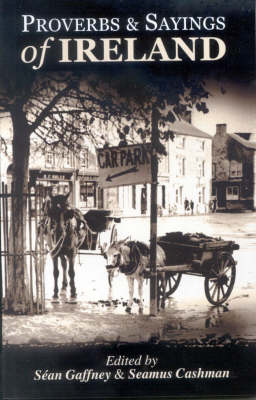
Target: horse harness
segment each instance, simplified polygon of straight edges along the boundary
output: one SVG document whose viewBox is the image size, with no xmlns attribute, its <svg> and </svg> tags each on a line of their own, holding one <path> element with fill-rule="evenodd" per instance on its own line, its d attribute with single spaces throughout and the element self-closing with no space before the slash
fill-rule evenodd
<svg viewBox="0 0 256 400">
<path fill-rule="evenodd" d="M 119 268 L 120 272 L 124 273 L 125 275 L 129 276 L 135 273 L 140 265 L 141 263 L 141 256 L 145 256 L 148 257 L 149 255 L 149 250 L 147 246 L 144 243 L 135 241 L 130 241 L 132 242 L 126 243 L 126 246 L 130 248 L 130 260 L 129 264 L 125 265 L 120 265 Z M 141 270 L 140 275 L 142 275 L 145 273 Z"/>
<path fill-rule="evenodd" d="M 45 217 L 41 225 L 44 225 L 44 231 L 46 234 L 47 230 L 50 237 L 50 245 L 48 242 L 50 249 L 50 253 L 52 257 L 57 257 L 60 253 L 63 248 L 65 241 L 67 237 L 72 219 L 75 218 L 77 223 L 76 227 L 73 231 L 78 238 L 78 242 L 76 248 L 79 249 L 83 243 L 89 228 L 87 224 L 79 210 L 74 208 L 70 208 L 63 211 L 58 210 L 58 214 L 55 218 L 53 215 Z M 57 239 L 56 237 L 59 229 L 60 237 Z"/>
</svg>

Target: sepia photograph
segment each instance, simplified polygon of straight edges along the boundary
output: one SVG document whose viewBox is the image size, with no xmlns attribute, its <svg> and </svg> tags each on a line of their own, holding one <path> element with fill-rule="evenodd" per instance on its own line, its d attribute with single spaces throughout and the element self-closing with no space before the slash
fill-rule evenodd
<svg viewBox="0 0 256 400">
<path fill-rule="evenodd" d="M 256 239 L 256 94 L 254 48 L 254 3 L 248 0 L 244 8 L 235 0 L 225 3 L 193 0 L 193 9 L 184 1 L 166 8 L 161 1 L 159 10 L 151 0 L 136 11 L 124 1 L 110 8 L 108 1 L 96 1 L 95 5 L 58 0 L 51 11 L 48 3 L 16 0 L 14 10 L 4 0 L 0 9 L 7 17 L 0 35 L 1 43 L 6 50 L 6 61 L 1 63 L 0 90 L 0 209 L 2 336 L 1 365 L 3 371 L 1 385 L 3 399 L 165 398 L 197 398 L 255 395 L 256 347 L 256 272 L 254 266 Z M 244 22 L 238 29 L 237 16 Z"/>
</svg>

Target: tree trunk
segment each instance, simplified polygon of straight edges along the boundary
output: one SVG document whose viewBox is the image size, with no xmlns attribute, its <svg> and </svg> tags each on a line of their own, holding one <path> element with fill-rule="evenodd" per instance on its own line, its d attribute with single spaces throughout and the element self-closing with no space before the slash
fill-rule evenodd
<svg viewBox="0 0 256 400">
<path fill-rule="evenodd" d="M 12 108 L 11 113 L 13 128 L 13 166 L 12 185 L 11 216 L 11 220 L 9 238 L 9 251 L 11 255 L 9 258 L 8 273 L 7 303 L 9 312 L 26 314 L 29 310 L 29 292 L 28 288 L 26 260 L 24 254 L 26 247 L 26 217 L 27 207 L 28 175 L 29 171 L 28 167 L 30 146 L 29 129 L 25 114 L 22 109 L 22 105 L 16 103 Z"/>
</svg>

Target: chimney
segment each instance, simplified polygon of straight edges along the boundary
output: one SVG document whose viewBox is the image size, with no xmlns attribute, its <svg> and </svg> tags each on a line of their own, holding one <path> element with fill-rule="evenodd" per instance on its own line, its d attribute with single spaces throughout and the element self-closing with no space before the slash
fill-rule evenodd
<svg viewBox="0 0 256 400">
<path fill-rule="evenodd" d="M 223 135 L 225 135 L 227 132 L 227 124 L 216 124 L 216 134 Z"/>
</svg>

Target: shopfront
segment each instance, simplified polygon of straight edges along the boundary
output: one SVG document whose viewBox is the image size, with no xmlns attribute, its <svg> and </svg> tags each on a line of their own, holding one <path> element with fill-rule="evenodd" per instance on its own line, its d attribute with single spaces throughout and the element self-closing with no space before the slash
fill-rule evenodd
<svg viewBox="0 0 256 400">
<path fill-rule="evenodd" d="M 98 189 L 98 176 L 94 175 L 79 175 L 78 178 L 77 182 L 78 194 L 77 196 L 78 200 L 78 206 L 81 210 L 85 210 L 94 208 L 98 208 L 98 202 L 99 198 Z"/>
<path fill-rule="evenodd" d="M 31 169 L 30 170 L 30 186 L 32 191 L 35 190 L 39 192 L 43 197 L 51 193 L 53 187 L 55 187 L 57 191 L 57 194 L 65 194 L 70 193 L 69 199 L 72 204 L 75 204 L 75 192 L 74 188 L 75 182 L 75 172 L 73 169 L 68 171 L 62 172 L 64 171 Z"/>
</svg>

